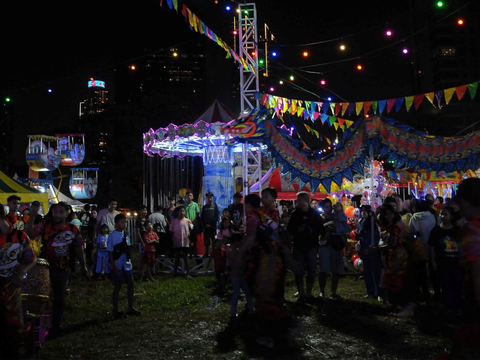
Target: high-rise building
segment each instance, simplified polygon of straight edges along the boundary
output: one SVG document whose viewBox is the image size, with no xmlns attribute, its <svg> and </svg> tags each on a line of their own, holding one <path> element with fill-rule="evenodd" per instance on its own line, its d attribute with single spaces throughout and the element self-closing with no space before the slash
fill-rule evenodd
<svg viewBox="0 0 480 360">
<path fill-rule="evenodd" d="M 80 103 L 79 117 L 86 114 L 90 115 L 94 115 L 105 111 L 108 105 L 108 91 L 106 88 L 105 81 L 100 80 L 96 80 L 92 78 L 88 81 L 87 88 L 86 97 L 83 102 Z"/>
<path fill-rule="evenodd" d="M 428 0 L 416 0 L 411 2 L 411 7 L 413 23 L 412 28 L 413 38 L 416 42 L 416 62 L 414 66 L 415 90 L 417 94 L 438 91 L 480 81 L 480 5 L 479 1 L 459 0 L 450 0 L 441 2 Z M 463 100 L 453 98 L 448 105 L 438 106 L 427 113 L 420 114 L 419 122 L 426 126 L 428 122 L 432 131 L 444 135 L 454 136 L 480 129 L 480 125 L 476 124 L 480 107 L 479 95 L 472 100 L 467 90 Z M 434 126 L 429 118 L 436 119 Z M 446 104 L 443 98 L 441 104 Z"/>
</svg>

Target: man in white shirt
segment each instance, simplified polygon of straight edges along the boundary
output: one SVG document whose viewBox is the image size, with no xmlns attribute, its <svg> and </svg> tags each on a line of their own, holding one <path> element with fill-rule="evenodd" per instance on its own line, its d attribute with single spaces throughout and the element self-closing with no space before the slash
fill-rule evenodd
<svg viewBox="0 0 480 360">
<path fill-rule="evenodd" d="M 118 203 L 117 199 L 111 198 L 108 203 L 108 208 L 99 211 L 97 216 L 97 220 L 94 231 L 94 239 L 96 240 L 101 225 L 106 224 L 109 229 L 109 234 L 115 230 L 115 216 L 120 213 L 116 210 Z"/>
</svg>

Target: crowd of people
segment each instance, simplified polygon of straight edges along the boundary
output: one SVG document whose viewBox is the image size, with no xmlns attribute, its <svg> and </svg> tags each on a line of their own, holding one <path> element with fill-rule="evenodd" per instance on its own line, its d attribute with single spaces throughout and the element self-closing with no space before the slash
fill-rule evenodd
<svg viewBox="0 0 480 360">
<path fill-rule="evenodd" d="M 451 356 L 462 356 L 470 351 L 477 351 L 480 337 L 480 179 L 472 178 L 460 182 L 454 199 L 433 198 L 430 194 L 423 199 L 403 199 L 398 195 L 386 197 L 381 206 L 360 205 L 352 218 L 347 218 L 342 203 L 333 203 L 327 198 L 320 201 L 311 198 L 308 192 L 299 192 L 296 197 L 296 208 L 283 203 L 279 210 L 276 190 L 270 187 L 262 190 L 260 195 L 236 193 L 232 204 L 220 212 L 212 193 L 205 194 L 205 203 L 200 207 L 194 200 L 193 193 L 187 192 L 185 200 L 180 204 L 170 197 L 168 207 L 156 206 L 150 215 L 146 206 L 139 207 L 134 234 L 135 239 L 130 239 L 126 216 L 116 210 L 118 201 L 110 198 L 107 208 L 98 211 L 88 206 L 76 215 L 68 205 L 61 203 L 52 205 L 45 217 L 38 216 L 39 204 L 35 201 L 22 215 L 18 214 L 21 199 L 17 195 L 8 199 L 9 212 L 0 211 L 1 287 L 2 340 L 8 339 L 9 349 L 18 349 L 22 343 L 23 326 L 20 293 L 23 279 L 40 258 L 48 261 L 53 300 L 51 337 L 60 334 L 67 284 L 78 262 L 84 277 L 100 279 L 109 278 L 113 282 L 112 305 L 114 318 L 141 314 L 134 306 L 134 275 L 130 252 L 131 245 L 136 242 L 139 254 L 138 279 L 155 282 L 153 271 L 158 256 L 174 258 L 172 276 L 190 279 L 189 258 L 208 257 L 207 268 L 213 260 L 217 294 L 223 294 L 230 285 L 233 292 L 230 310 L 231 321 L 235 321 L 241 292 L 246 296 L 246 311 L 260 317 L 261 335 L 256 342 L 269 348 L 274 347 L 276 330 L 285 317 L 285 285 L 287 270 L 294 273 L 298 306 L 306 306 L 321 298 L 341 299 L 338 286 L 350 255 L 357 254 L 362 261 L 365 297 L 381 301 L 396 317 L 412 317 L 420 305 L 441 307 L 445 312 L 465 314 L 465 319 L 453 343 Z M 124 282 L 127 286 L 128 310 L 126 314 L 118 309 L 119 293 Z M 317 273 L 320 292 L 317 297 L 313 291 Z M 330 290 L 327 295 L 327 277 L 331 274 Z M 184 269 L 178 267 L 182 258 Z"/>
</svg>

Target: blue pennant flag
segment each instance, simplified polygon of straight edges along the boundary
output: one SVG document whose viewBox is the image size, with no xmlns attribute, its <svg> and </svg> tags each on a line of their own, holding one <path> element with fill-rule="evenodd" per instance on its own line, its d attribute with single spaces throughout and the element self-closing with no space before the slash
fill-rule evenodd
<svg viewBox="0 0 480 360">
<path fill-rule="evenodd" d="M 298 169 L 294 168 L 293 167 L 290 173 L 290 181 L 292 182 L 298 178 L 301 174 L 301 173 Z"/>
<path fill-rule="evenodd" d="M 351 168 L 350 167 L 346 169 L 343 172 L 343 176 L 349 181 L 353 181 L 353 173 Z"/>
<path fill-rule="evenodd" d="M 330 193 L 331 191 L 331 178 L 325 178 L 327 179 L 323 179 L 321 182 L 325 189 L 327 193 Z"/>
<path fill-rule="evenodd" d="M 461 159 L 461 160 L 456 161 L 456 165 L 457 171 L 464 171 L 465 166 L 467 162 L 465 159 Z"/>
<path fill-rule="evenodd" d="M 312 195 L 316 192 L 319 186 L 321 181 L 319 179 L 315 178 L 311 178 L 310 181 L 311 187 L 311 191 Z"/>
<path fill-rule="evenodd" d="M 340 187 L 342 186 L 342 180 L 343 182 L 342 175 L 341 173 L 338 173 L 334 175 L 333 174 L 332 181 Z"/>
<path fill-rule="evenodd" d="M 379 100 L 378 102 L 379 110 L 379 114 L 383 114 L 382 113 L 386 105 L 387 101 L 385 100 Z"/>
<path fill-rule="evenodd" d="M 404 99 L 403 97 L 399 98 L 396 98 L 395 102 L 396 106 L 396 112 L 399 112 L 403 103 Z"/>
<path fill-rule="evenodd" d="M 364 171 L 362 163 L 358 160 L 354 162 L 351 167 L 353 171 L 354 171 L 363 176 L 364 175 Z M 323 182 L 322 183 L 323 185 Z"/>
<path fill-rule="evenodd" d="M 380 157 L 385 157 L 390 154 L 390 148 L 389 150 L 388 146 L 382 146 L 381 150 L 380 151 Z"/>
<path fill-rule="evenodd" d="M 475 171 L 475 169 L 478 169 L 477 162 L 477 157 L 475 154 L 474 156 L 470 156 L 467 160 L 468 162 L 468 166 L 471 170 Z"/>
<path fill-rule="evenodd" d="M 454 163 L 448 163 L 444 164 L 444 169 L 447 173 L 451 173 L 455 170 L 455 166 Z"/>
<path fill-rule="evenodd" d="M 285 174 L 291 171 L 293 167 L 292 166 L 290 163 L 286 162 L 283 165 L 282 170 L 282 174 Z"/>
</svg>

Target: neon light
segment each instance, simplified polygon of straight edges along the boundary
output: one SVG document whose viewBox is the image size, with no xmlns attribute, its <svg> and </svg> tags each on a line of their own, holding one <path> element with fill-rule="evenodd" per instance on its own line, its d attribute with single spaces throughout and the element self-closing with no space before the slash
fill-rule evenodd
<svg viewBox="0 0 480 360">
<path fill-rule="evenodd" d="M 105 82 L 100 80 L 92 80 L 88 82 L 88 87 L 98 87 L 105 88 Z"/>
</svg>

